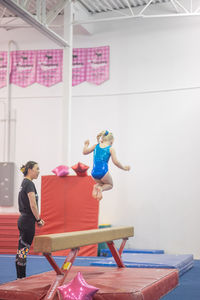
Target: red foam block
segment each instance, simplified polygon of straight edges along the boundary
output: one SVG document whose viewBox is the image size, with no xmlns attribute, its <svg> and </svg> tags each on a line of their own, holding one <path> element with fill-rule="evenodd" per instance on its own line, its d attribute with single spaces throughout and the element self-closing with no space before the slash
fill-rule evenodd
<svg viewBox="0 0 200 300">
<path fill-rule="evenodd" d="M 88 284 L 99 288 L 99 291 L 93 296 L 93 300 L 157 300 L 177 286 L 178 282 L 178 271 L 174 269 L 168 269 L 122 268 L 92 267 L 73 266 L 65 282 L 66 283 L 74 278 L 79 271 L 81 272 L 85 280 Z M 0 286 L 0 299 L 3 300 L 7 299 L 24 300 L 43 300 L 53 280 L 54 280 L 56 275 L 54 271 L 51 271 L 19 280 L 4 284 Z M 58 300 L 57 296 L 54 300 Z"/>
</svg>

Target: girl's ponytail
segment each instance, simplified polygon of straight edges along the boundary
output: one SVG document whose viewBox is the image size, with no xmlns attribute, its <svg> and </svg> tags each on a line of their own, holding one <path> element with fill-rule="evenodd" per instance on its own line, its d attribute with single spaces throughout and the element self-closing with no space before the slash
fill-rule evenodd
<svg viewBox="0 0 200 300">
<path fill-rule="evenodd" d="M 105 131 L 101 131 L 97 136 L 97 140 L 99 144 L 100 140 L 101 138 L 101 141 L 109 140 L 113 139 L 113 134 L 107 130 L 103 130 Z"/>
<path fill-rule="evenodd" d="M 104 136 L 105 131 L 101 131 L 97 136 L 97 142 L 99 143 L 102 136 Z"/>
</svg>

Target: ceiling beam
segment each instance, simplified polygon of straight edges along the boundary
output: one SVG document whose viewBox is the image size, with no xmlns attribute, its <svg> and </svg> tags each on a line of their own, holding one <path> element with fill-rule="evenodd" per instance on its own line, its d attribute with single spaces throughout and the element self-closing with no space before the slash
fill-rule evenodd
<svg viewBox="0 0 200 300">
<path fill-rule="evenodd" d="M 7 8 L 4 8 L 1 15 L 0 16 L 0 25 L 2 21 Z"/>
<path fill-rule="evenodd" d="M 99 2 L 97 3 L 101 10 L 103 10 L 103 12 L 108 12 L 106 11 L 111 9 L 107 8 L 107 5 L 106 7 L 104 3 L 102 3 L 102 0 L 101 1 L 97 1 Z"/>
<path fill-rule="evenodd" d="M 140 12 L 140 15 L 144 14 L 143 13 L 153 1 L 154 0 L 150 0 Z"/>
<path fill-rule="evenodd" d="M 116 10 L 112 10 L 115 12 L 124 16 L 127 16 L 127 14 L 123 12 L 123 9 L 121 9 L 117 6 L 116 2 L 113 2 L 116 0 L 110 0 L 115 9 Z"/>
<path fill-rule="evenodd" d="M 110 0 L 112 4 L 115 9 L 118 9 L 118 6 L 117 6 L 115 1 L 114 0 Z"/>
<path fill-rule="evenodd" d="M 93 7 L 95 11 L 100 12 L 101 12 L 101 10 L 97 4 L 96 4 L 94 0 L 90 3 L 90 7 Z"/>
<path fill-rule="evenodd" d="M 83 0 L 79 0 L 78 3 L 79 3 L 84 7 L 85 11 L 88 11 L 92 13 L 95 13 L 95 10 L 93 9 L 90 8 L 92 7 L 89 7 L 87 3 Z"/>
<path fill-rule="evenodd" d="M 175 3 L 182 8 L 185 13 L 189 13 L 188 9 L 185 8 L 178 0 L 174 0 Z"/>
<path fill-rule="evenodd" d="M 25 9 L 29 10 L 28 9 L 29 5 L 31 1 L 32 0 L 25 0 L 23 5 Z"/>
<path fill-rule="evenodd" d="M 81 24 L 87 24 L 105 22 L 115 21 L 128 19 L 137 18 L 157 18 L 182 17 L 199 16 L 200 18 L 200 14 L 198 11 L 200 10 L 200 6 L 196 13 L 178 13 L 156 14 L 152 15 L 152 14 L 145 15 L 140 13 L 133 15 L 117 17 L 114 17 L 102 18 L 86 20 L 81 20 L 73 22 L 74 25 Z"/>
<path fill-rule="evenodd" d="M 134 15 L 133 10 L 131 7 L 130 2 L 129 4 L 129 0 L 126 0 L 128 6 L 130 11 L 131 11 L 131 14 Z"/>
<path fill-rule="evenodd" d="M 70 0 L 60 0 L 48 14 L 47 13 L 46 21 L 48 25 L 53 21 L 64 8 L 66 8 L 66 6 L 70 4 Z"/>
<path fill-rule="evenodd" d="M 53 31 L 46 26 L 46 24 L 43 24 L 35 17 L 26 10 L 19 4 L 18 4 L 12 0 L 0 0 L 0 4 L 2 5 L 12 12 L 16 15 L 23 19 L 25 21 L 44 35 L 55 42 L 57 44 L 62 47 L 64 47 L 69 46 L 68 42 L 58 35 Z"/>
<path fill-rule="evenodd" d="M 74 16 L 73 23 L 77 18 L 77 20 L 82 19 L 91 19 L 92 15 L 89 11 L 85 9 L 79 1 L 76 1 L 73 5 Z M 80 27 L 82 27 L 81 29 L 85 30 L 83 31 L 90 35 L 94 33 L 94 28 L 93 24 L 83 24 L 85 25 L 80 25 L 74 26 L 74 33 L 77 29 L 78 31 Z M 73 25 L 72 23 L 71 25 Z"/>
</svg>

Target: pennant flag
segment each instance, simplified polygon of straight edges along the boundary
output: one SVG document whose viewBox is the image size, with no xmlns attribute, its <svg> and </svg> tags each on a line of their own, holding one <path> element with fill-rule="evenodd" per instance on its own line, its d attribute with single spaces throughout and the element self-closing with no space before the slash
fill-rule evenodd
<svg viewBox="0 0 200 300">
<path fill-rule="evenodd" d="M 63 54 L 63 50 L 59 49 L 52 49 L 50 50 L 41 50 L 37 51 L 37 69 L 36 82 L 40 84 L 48 87 L 58 83 L 62 81 L 62 74 Z"/>
<path fill-rule="evenodd" d="M 2 53 L 0 50 L 0 88 L 5 87 L 7 83 L 7 53 L 6 51 L 2 51 Z"/>
<path fill-rule="evenodd" d="M 87 53 L 87 49 L 83 48 L 74 48 L 73 51 L 72 70 L 72 86 L 78 85 L 86 80 L 86 63 Z"/>
<path fill-rule="evenodd" d="M 34 83 L 35 83 L 36 75 L 36 51 L 32 51 L 28 50 L 23 51 L 19 50 L 21 51 L 15 51 L 11 52 L 11 65 L 10 82 L 17 85 L 21 87 L 26 87 Z"/>
<path fill-rule="evenodd" d="M 105 46 L 101 47 L 93 48 L 88 48 L 87 51 L 87 58 L 86 77 L 86 81 L 98 85 L 109 79 L 109 46 Z"/>
</svg>

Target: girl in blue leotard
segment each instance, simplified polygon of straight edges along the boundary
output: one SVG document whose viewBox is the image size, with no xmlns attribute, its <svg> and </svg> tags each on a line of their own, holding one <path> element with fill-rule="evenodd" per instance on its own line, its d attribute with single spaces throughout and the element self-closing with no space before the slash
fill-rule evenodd
<svg viewBox="0 0 200 300">
<path fill-rule="evenodd" d="M 101 200 L 103 191 L 112 189 L 113 185 L 112 177 L 109 173 L 108 168 L 108 164 L 110 157 L 115 165 L 119 168 L 129 172 L 131 166 L 123 166 L 117 159 L 115 150 L 111 147 L 114 141 L 114 138 L 112 133 L 106 130 L 97 135 L 97 141 L 98 143 L 90 147 L 89 146 L 89 140 L 86 140 L 84 144 L 83 153 L 85 155 L 93 152 L 93 168 L 91 174 L 96 183 L 94 186 L 92 194 L 95 199 Z"/>
</svg>

